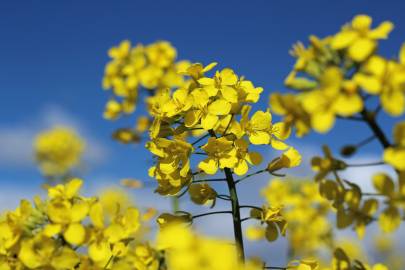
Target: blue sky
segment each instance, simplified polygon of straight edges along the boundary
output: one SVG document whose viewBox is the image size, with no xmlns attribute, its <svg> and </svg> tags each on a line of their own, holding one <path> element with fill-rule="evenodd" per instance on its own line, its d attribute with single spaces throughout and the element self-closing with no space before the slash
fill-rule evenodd
<svg viewBox="0 0 405 270">
<path fill-rule="evenodd" d="M 395 56 L 405 38 L 405 1 L 397 0 L 375 1 L 332 0 L 286 1 L 264 0 L 258 1 L 117 1 L 67 1 L 1 1 L 0 6 L 0 101 L 0 183 L 2 190 L 0 203 L 16 204 L 19 197 L 39 190 L 40 175 L 30 160 L 31 138 L 41 129 L 59 123 L 73 125 L 88 140 L 89 148 L 88 159 L 90 160 L 87 171 L 84 175 L 90 189 L 119 180 L 124 177 L 133 177 L 147 180 L 146 169 L 151 163 L 150 155 L 144 150 L 142 145 L 134 147 L 123 146 L 110 140 L 110 133 L 123 122 L 112 123 L 102 119 L 102 112 L 108 96 L 101 88 L 104 65 L 108 60 L 107 49 L 125 39 L 135 42 L 149 43 L 158 40 L 169 40 L 178 50 L 179 58 L 206 63 L 218 61 L 221 67 L 229 66 L 235 69 L 238 74 L 243 75 L 265 89 L 258 107 L 265 109 L 270 91 L 283 90 L 283 81 L 294 61 L 288 54 L 291 45 L 298 40 L 306 41 L 310 34 L 323 36 L 337 32 L 342 24 L 349 21 L 356 14 L 363 13 L 371 15 L 377 24 L 385 19 L 393 21 L 396 27 L 389 40 L 381 43 L 380 53 L 387 56 Z M 307 153 L 316 153 L 324 142 L 336 148 L 349 141 L 359 141 L 369 135 L 367 129 L 357 127 L 351 123 L 338 123 L 333 131 L 327 136 L 313 134 L 300 141 L 292 140 Z M 379 146 L 375 144 L 366 148 L 367 157 L 378 158 Z M 393 121 L 383 117 L 382 122 L 385 129 L 390 130 Z M 142 194 L 144 199 L 150 195 Z"/>
<path fill-rule="evenodd" d="M 0 108 L 0 134 L 16 143 L 18 149 L 25 147 L 25 160 L 27 161 L 30 134 L 58 121 L 80 127 L 80 131 L 85 134 L 96 155 L 106 154 L 90 167 L 85 177 L 90 179 L 132 177 L 146 178 L 146 167 L 150 161 L 145 161 L 146 153 L 141 146 L 134 147 L 122 146 L 110 140 L 110 133 L 123 122 L 111 123 L 102 119 L 101 114 L 108 95 L 100 89 L 104 65 L 108 60 L 106 50 L 124 39 L 145 43 L 163 39 L 171 42 L 178 50 L 179 58 L 206 63 L 217 60 L 222 67 L 229 66 L 266 90 L 258 107 L 265 108 L 270 91 L 283 90 L 283 80 L 293 64 L 293 60 L 288 54 L 291 45 L 298 40 L 306 41 L 309 34 L 323 36 L 336 32 L 342 24 L 350 20 L 355 14 L 364 13 L 371 15 L 377 23 L 387 19 L 391 20 L 397 25 L 388 42 L 381 43 L 381 54 L 394 57 L 405 38 L 405 20 L 403 13 L 405 2 L 399 1 L 206 1 L 197 4 L 185 1 L 3 1 L 0 5 L 0 27 L 1 31 L 0 54 L 0 97 L 2 101 Z M 8 149 L 10 153 L 4 154 L 0 161 L 1 182 L 8 185 L 40 183 L 40 175 L 30 163 L 6 160 L 18 155 L 18 150 Z M 339 123 L 329 136 L 311 135 L 296 143 L 307 147 L 318 146 L 325 142 L 337 147 L 350 140 L 359 141 L 368 135 L 367 129 L 357 128 L 351 123 Z M 382 118 L 384 125 L 389 131 L 392 120 Z M 367 151 L 375 153 L 377 145 L 369 147 Z"/>
<path fill-rule="evenodd" d="M 16 147 L 25 153 L 25 163 L 7 160 L 13 157 L 17 160 L 19 152 L 15 150 L 4 151 L 0 162 L 1 182 L 7 184 L 36 184 L 41 181 L 40 176 L 27 158 L 30 136 L 40 129 L 59 122 L 78 126 L 91 145 L 92 155 L 107 155 L 88 167 L 86 178 L 93 179 L 131 177 L 146 178 L 145 166 L 152 161 L 145 161 L 146 153 L 141 146 L 133 147 L 123 146 L 110 140 L 110 135 L 114 128 L 121 126 L 123 122 L 114 123 L 103 120 L 101 116 L 108 95 L 100 89 L 104 66 L 108 59 L 106 50 L 126 38 L 134 42 L 150 43 L 159 40 L 169 40 L 178 50 L 179 58 L 206 63 L 217 60 L 222 67 L 229 66 L 266 90 L 258 107 L 265 109 L 270 91 L 283 90 L 283 80 L 293 64 L 293 60 L 288 54 L 291 45 L 298 40 L 306 41 L 309 34 L 323 36 L 336 32 L 342 24 L 349 21 L 355 14 L 364 13 L 371 15 L 377 23 L 389 19 L 395 23 L 396 27 L 389 40 L 381 44 L 381 54 L 394 57 L 405 38 L 405 20 L 403 13 L 405 1 L 266 1 L 206 1 L 194 5 L 187 1 L 3 1 L 0 5 L 0 27 L 1 31 L 0 54 L 0 76 L 2 105 L 0 109 L 0 134 L 16 143 Z M 339 123 L 329 136 L 311 135 L 296 143 L 305 147 L 317 147 L 322 143 L 328 143 L 337 148 L 349 140 L 359 141 L 369 134 L 366 129 L 356 127 L 351 123 Z M 390 130 L 391 120 L 383 118 L 384 125 Z M 377 145 L 369 147 L 367 151 L 372 153 L 379 150 Z M 3 145 L 12 146 L 6 139 Z"/>
</svg>

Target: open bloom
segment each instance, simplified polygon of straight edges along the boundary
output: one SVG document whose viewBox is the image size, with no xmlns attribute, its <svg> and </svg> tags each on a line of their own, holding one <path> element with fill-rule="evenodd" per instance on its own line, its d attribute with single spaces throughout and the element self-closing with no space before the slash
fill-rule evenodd
<svg viewBox="0 0 405 270">
<path fill-rule="evenodd" d="M 212 137 L 208 139 L 208 143 L 201 147 L 209 156 L 204 160 L 199 163 L 198 167 L 206 173 L 213 175 L 218 171 L 218 167 L 222 169 L 226 167 L 229 168 L 234 168 L 238 160 L 236 156 L 237 152 L 236 148 L 234 147 L 233 142 L 224 137 L 218 138 L 214 138 Z"/>
<path fill-rule="evenodd" d="M 290 130 L 287 129 L 284 123 L 280 122 L 278 123 L 272 124 L 272 117 L 270 112 L 256 111 L 250 119 L 248 117 L 251 107 L 246 105 L 242 109 L 242 118 L 240 122 L 241 127 L 243 132 L 248 136 L 250 142 L 257 145 L 262 144 L 271 144 L 274 149 L 280 150 L 285 150 L 288 146 L 282 141 L 288 138 L 290 134 Z"/>
<path fill-rule="evenodd" d="M 402 45 L 399 62 L 392 60 L 387 60 L 380 56 L 372 56 L 362 67 L 359 73 L 354 76 L 354 80 L 366 91 L 371 94 L 380 96 L 381 105 L 386 112 L 394 116 L 401 115 L 405 109 L 405 45 Z"/>
<path fill-rule="evenodd" d="M 372 20 L 370 16 L 364 15 L 357 15 L 352 20 L 351 24 L 344 26 L 341 31 L 333 37 L 331 44 L 332 48 L 338 50 L 343 49 L 347 49 L 348 56 L 355 61 L 360 62 L 365 60 L 369 56 L 373 53 L 377 46 L 377 40 L 382 39 L 386 39 L 388 35 L 392 30 L 394 26 L 391 22 L 387 21 L 383 22 L 376 29 L 371 29 Z"/>
</svg>

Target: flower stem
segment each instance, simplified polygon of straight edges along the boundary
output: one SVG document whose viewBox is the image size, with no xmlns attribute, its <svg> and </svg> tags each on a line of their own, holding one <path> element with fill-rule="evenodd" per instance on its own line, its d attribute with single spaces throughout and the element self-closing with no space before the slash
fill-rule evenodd
<svg viewBox="0 0 405 270">
<path fill-rule="evenodd" d="M 234 231 L 234 235 L 236 243 L 238 248 L 239 256 L 242 261 L 244 261 L 245 257 L 244 253 L 243 236 L 241 224 L 242 222 L 240 214 L 240 209 L 238 197 L 236 187 L 231 170 L 228 168 L 224 169 L 227 181 L 228 187 L 230 193 L 230 197 L 232 206 L 232 211 Z"/>
<path fill-rule="evenodd" d="M 239 203 L 236 186 L 236 182 L 234 181 L 232 172 L 230 168 L 224 168 L 224 170 L 228 187 L 232 209 L 231 213 L 233 218 L 234 236 L 238 251 L 238 254 L 241 261 L 244 262 L 245 258 L 244 252 L 243 237 L 242 228 L 242 224 L 240 212 Z M 214 130 L 208 130 L 211 137 L 218 138 Z"/>
<path fill-rule="evenodd" d="M 347 167 L 361 167 L 376 166 L 385 165 L 385 162 L 381 161 L 377 161 L 379 162 L 366 163 L 362 164 L 347 164 Z"/>
<path fill-rule="evenodd" d="M 363 110 L 361 113 L 363 119 L 374 133 L 378 140 L 380 142 L 384 149 L 388 148 L 391 145 L 384 133 L 376 121 L 375 116 L 375 114 L 366 110 Z"/>
<path fill-rule="evenodd" d="M 229 211 L 216 211 L 214 212 L 209 212 L 201 214 L 195 215 L 192 216 L 192 219 L 198 218 L 200 217 L 212 215 L 219 214 L 224 214 L 228 213 L 230 214 L 233 212 Z"/>
</svg>

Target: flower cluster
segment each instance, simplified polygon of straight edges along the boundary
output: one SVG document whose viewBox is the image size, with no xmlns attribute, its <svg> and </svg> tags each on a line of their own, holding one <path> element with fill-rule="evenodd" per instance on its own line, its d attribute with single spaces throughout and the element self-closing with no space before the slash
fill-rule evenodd
<svg viewBox="0 0 405 270">
<path fill-rule="evenodd" d="M 216 62 L 205 67 L 200 64 L 193 64 L 183 72 L 191 78 L 188 84 L 172 92 L 168 89 L 159 92 L 154 96 L 148 99 L 148 107 L 153 120 L 150 130 L 151 141 L 147 143 L 147 148 L 158 158 L 157 165 L 151 168 L 150 175 L 155 177 L 159 183 L 158 192 L 164 194 L 176 194 L 185 186 L 190 184 L 193 177 L 198 171 L 192 171 L 189 160 L 196 148 L 193 144 L 187 141 L 189 131 L 200 130 L 201 139 L 210 136 L 205 144 L 199 147 L 204 152 L 198 153 L 207 157 L 198 163 L 198 170 L 209 175 L 214 175 L 221 169 L 230 168 L 236 175 L 243 175 L 247 173 L 250 166 L 260 165 L 262 158 L 258 152 L 248 150 L 250 145 L 269 145 L 278 150 L 285 150 L 290 147 L 283 142 L 290 134 L 284 123 L 272 123 L 272 117 L 269 111 L 257 111 L 249 118 L 250 104 L 258 101 L 262 88 L 256 87 L 249 81 L 236 75 L 233 70 L 226 68 L 215 72 L 214 76 L 210 77 L 204 75 L 216 66 Z"/>
<path fill-rule="evenodd" d="M 105 74 L 103 80 L 103 88 L 107 90 L 111 89 L 113 93 L 113 97 L 107 102 L 104 117 L 107 119 L 116 119 L 122 114 L 130 114 L 135 110 L 139 94 L 139 87 L 152 91 L 159 89 L 178 87 L 184 83 L 183 76 L 178 72 L 190 64 L 186 61 L 182 61 L 176 62 L 177 53 L 175 49 L 169 42 L 163 41 L 159 41 L 146 46 L 139 44 L 132 48 L 129 41 L 125 40 L 116 47 L 111 48 L 108 53 L 111 59 L 105 68 Z"/>
<path fill-rule="evenodd" d="M 291 256 L 311 257 L 315 256 L 329 247 L 333 240 L 332 229 L 332 225 L 328 219 L 331 208 L 328 201 L 319 195 L 317 184 L 311 181 L 274 179 L 269 182 L 268 186 L 262 190 L 262 196 L 264 196 L 268 205 L 276 206 L 277 205 L 282 205 L 283 213 L 282 218 L 288 225 L 288 232 L 287 237 Z M 265 233 L 261 232 L 262 227 L 249 227 L 247 235 L 251 240 L 256 240 L 263 235 L 268 239 L 272 236 L 267 226 Z"/>
<path fill-rule="evenodd" d="M 48 197 L 45 201 L 35 196 L 34 204 L 22 199 L 20 206 L 14 211 L 8 211 L 0 221 L 0 269 L 7 269 L 147 269 L 159 269 L 159 254 L 147 244 L 141 242 L 137 234 L 141 227 L 141 216 L 139 210 L 133 206 L 125 207 L 118 207 L 111 215 L 102 200 L 90 197 L 84 197 L 78 194 L 83 182 L 79 179 L 74 179 L 64 185 L 60 184 L 53 187 L 48 187 Z"/>
<path fill-rule="evenodd" d="M 63 176 L 69 173 L 73 169 L 80 164 L 81 159 L 85 146 L 83 139 L 79 137 L 73 129 L 65 127 L 59 126 L 48 130 L 44 131 L 37 135 L 34 142 L 34 152 L 36 161 L 43 174 L 50 177 L 54 177 Z"/>
<path fill-rule="evenodd" d="M 379 40 L 386 39 L 393 28 L 393 24 L 387 21 L 372 29 L 372 19 L 366 15 L 359 15 L 354 17 L 351 23 L 344 26 L 337 34 L 321 39 L 314 36 L 310 36 L 310 44 L 306 49 L 301 42 L 294 46 L 291 53 L 297 60 L 293 69 L 287 77 L 285 81 L 286 86 L 299 91 L 296 95 L 289 94 L 283 95 L 276 93 L 271 96 L 270 102 L 275 113 L 285 116 L 285 122 L 292 126 L 296 127 L 298 135 L 304 135 L 312 129 L 318 132 L 325 133 L 333 127 L 336 117 L 349 118 L 364 111 L 367 95 L 378 95 L 383 109 L 391 115 L 396 116 L 400 115 L 404 112 L 405 104 L 405 45 L 401 50 L 398 59 L 389 60 L 376 54 Z"/>
</svg>

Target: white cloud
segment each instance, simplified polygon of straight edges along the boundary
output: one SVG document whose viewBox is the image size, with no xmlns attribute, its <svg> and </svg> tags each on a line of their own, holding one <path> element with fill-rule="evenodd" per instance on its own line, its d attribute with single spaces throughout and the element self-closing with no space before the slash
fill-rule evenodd
<svg viewBox="0 0 405 270">
<path fill-rule="evenodd" d="M 21 169 L 33 166 L 32 147 L 33 140 L 38 132 L 45 129 L 50 128 L 56 125 L 65 125 L 73 128 L 85 139 L 87 146 L 84 156 L 84 160 L 91 164 L 99 164 L 105 161 L 108 154 L 108 150 L 86 127 L 82 122 L 67 112 L 62 107 L 55 105 L 51 105 L 44 108 L 38 115 L 28 119 L 24 119 L 21 123 L 9 126 L 0 126 L 0 167 L 11 167 Z"/>
</svg>

